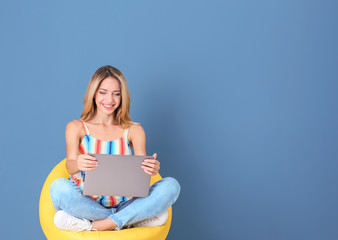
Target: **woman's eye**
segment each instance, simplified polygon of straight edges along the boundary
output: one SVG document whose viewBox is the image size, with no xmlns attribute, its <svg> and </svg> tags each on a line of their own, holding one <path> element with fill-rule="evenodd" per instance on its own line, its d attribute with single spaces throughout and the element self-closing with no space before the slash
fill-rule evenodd
<svg viewBox="0 0 338 240">
<path fill-rule="evenodd" d="M 105 94 L 107 92 L 98 92 L 101 94 Z"/>
<path fill-rule="evenodd" d="M 120 96 L 120 93 L 116 93 L 113 95 L 117 96 Z"/>
</svg>

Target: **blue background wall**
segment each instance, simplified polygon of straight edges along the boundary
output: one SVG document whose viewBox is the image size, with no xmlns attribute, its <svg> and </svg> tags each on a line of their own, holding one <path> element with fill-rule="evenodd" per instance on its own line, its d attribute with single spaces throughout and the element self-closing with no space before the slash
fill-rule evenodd
<svg viewBox="0 0 338 240">
<path fill-rule="evenodd" d="M 131 114 L 133 120 L 142 123 L 147 133 L 147 153 L 157 152 L 161 161 L 161 175 L 177 177 L 182 186 L 181 196 L 174 206 L 172 227 L 168 239 L 214 239 L 249 240 L 338 239 L 338 173 L 338 114 L 337 109 L 338 91 L 338 5 L 336 1 L 247 1 L 112 1 L 57 0 L 25 1 L 12 0 L 0 2 L 0 46 L 1 166 L 0 170 L 1 198 L 1 239 L 45 239 L 39 223 L 38 210 L 40 192 L 45 179 L 54 166 L 66 156 L 64 130 L 68 121 L 79 119 L 82 108 L 82 100 L 90 77 L 100 66 L 108 64 L 118 67 L 126 75 L 131 94 Z"/>
</svg>

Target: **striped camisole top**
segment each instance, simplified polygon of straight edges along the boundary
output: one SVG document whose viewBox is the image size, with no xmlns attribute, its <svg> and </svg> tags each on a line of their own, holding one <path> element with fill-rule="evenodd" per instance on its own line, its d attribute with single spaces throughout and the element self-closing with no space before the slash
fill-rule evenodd
<svg viewBox="0 0 338 240">
<path fill-rule="evenodd" d="M 85 131 L 85 135 L 82 141 L 79 146 L 79 153 L 84 154 L 86 149 L 89 153 L 98 154 L 106 154 L 127 155 L 131 155 L 132 153 L 129 142 L 127 136 L 128 136 L 129 128 L 125 130 L 122 137 L 113 141 L 103 141 L 95 138 L 89 134 L 88 128 L 85 122 L 81 120 L 83 127 Z M 114 206 L 123 201 L 127 201 L 133 197 L 117 196 L 94 196 L 90 195 L 95 201 L 106 207 L 110 207 Z M 81 191 L 83 190 L 83 182 L 85 175 L 85 171 L 81 171 L 74 175 L 70 175 L 69 179 L 75 181 L 76 185 L 80 187 Z M 120 180 L 123 181 L 123 179 Z"/>
</svg>

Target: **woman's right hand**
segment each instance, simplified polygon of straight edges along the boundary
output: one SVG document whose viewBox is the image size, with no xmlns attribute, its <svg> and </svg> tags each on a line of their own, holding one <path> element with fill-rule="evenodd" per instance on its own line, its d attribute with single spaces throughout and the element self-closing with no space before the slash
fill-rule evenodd
<svg viewBox="0 0 338 240">
<path fill-rule="evenodd" d="M 77 161 L 78 169 L 82 171 L 88 171 L 93 170 L 98 166 L 98 162 L 97 162 L 95 157 L 91 156 L 87 150 L 84 154 L 78 155 Z"/>
</svg>

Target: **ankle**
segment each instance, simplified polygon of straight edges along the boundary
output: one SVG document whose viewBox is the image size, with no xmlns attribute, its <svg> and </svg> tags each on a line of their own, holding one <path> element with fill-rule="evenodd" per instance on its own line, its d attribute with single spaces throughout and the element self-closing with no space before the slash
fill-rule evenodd
<svg viewBox="0 0 338 240">
<path fill-rule="evenodd" d="M 101 231 L 105 231 L 114 230 L 117 226 L 117 225 L 112 219 L 108 218 L 105 219 L 92 222 L 92 229 L 94 230 Z"/>
</svg>

